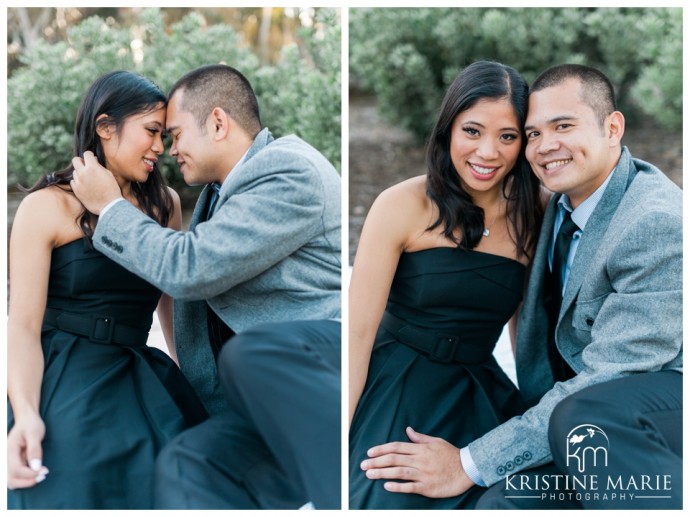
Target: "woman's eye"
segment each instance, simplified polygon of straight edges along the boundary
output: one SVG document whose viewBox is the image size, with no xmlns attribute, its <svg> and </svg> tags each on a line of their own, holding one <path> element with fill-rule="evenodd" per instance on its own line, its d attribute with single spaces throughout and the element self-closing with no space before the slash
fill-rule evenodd
<svg viewBox="0 0 690 517">
<path fill-rule="evenodd" d="M 465 132 L 469 135 L 472 136 L 477 136 L 479 135 L 479 131 L 477 129 L 470 127 L 464 127 L 463 130 Z"/>
</svg>

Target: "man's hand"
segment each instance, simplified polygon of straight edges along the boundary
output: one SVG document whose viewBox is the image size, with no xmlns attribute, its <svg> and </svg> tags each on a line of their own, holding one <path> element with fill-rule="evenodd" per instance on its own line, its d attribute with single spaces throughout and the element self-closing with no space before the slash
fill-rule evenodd
<svg viewBox="0 0 690 517">
<path fill-rule="evenodd" d="M 7 484 L 9 489 L 26 488 L 31 487 L 44 480 L 49 471 L 42 463 L 42 450 L 41 443 L 45 434 L 45 426 L 39 415 L 31 416 L 27 416 L 20 421 L 16 422 L 8 434 L 7 441 Z"/>
<path fill-rule="evenodd" d="M 103 208 L 116 199 L 123 197 L 120 188 L 112 173 L 100 165 L 92 152 L 86 151 L 83 158 L 73 157 L 72 162 L 74 168 L 73 177 L 70 185 L 75 195 L 88 211 L 98 216 Z"/>
<path fill-rule="evenodd" d="M 406 430 L 408 436 L 413 443 L 394 442 L 374 447 L 367 452 L 370 459 L 362 461 L 361 466 L 369 479 L 389 479 L 402 480 L 403 482 L 387 481 L 383 487 L 390 492 L 414 493 L 433 498 L 440 498 L 457 496 L 468 490 L 474 484 L 465 473 L 460 460 L 459 449 L 442 439 L 418 433 L 409 426 Z"/>
</svg>

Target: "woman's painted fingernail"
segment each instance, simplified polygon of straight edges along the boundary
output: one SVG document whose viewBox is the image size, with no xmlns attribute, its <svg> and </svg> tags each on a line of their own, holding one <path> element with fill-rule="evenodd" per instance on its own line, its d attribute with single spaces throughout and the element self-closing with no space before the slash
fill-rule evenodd
<svg viewBox="0 0 690 517">
<path fill-rule="evenodd" d="M 40 473 L 36 478 L 36 483 L 40 483 L 44 480 L 46 479 L 47 473 Z"/>
<path fill-rule="evenodd" d="M 42 463 L 40 459 L 38 459 L 34 458 L 29 461 L 29 465 L 31 469 L 37 472 L 41 469 Z"/>
</svg>

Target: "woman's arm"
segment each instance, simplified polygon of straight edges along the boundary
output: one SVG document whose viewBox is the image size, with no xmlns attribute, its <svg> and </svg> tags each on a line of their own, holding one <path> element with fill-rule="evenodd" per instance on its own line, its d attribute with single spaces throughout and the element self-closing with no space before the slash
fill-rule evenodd
<svg viewBox="0 0 690 517">
<path fill-rule="evenodd" d="M 366 382 L 370 358 L 375 336 L 385 308 L 391 285 L 400 256 L 405 247 L 412 228 L 419 225 L 419 212 L 416 208 L 417 201 L 410 193 L 410 189 L 399 185 L 382 193 L 373 204 L 363 227 L 351 276 L 349 291 L 349 422 L 351 422 Z"/>
<path fill-rule="evenodd" d="M 156 310 L 160 325 L 171 358 L 179 365 L 174 341 L 173 324 L 173 299 L 168 295 L 163 293 L 160 299 Z M 182 222 L 181 204 L 179 196 L 172 188 L 168 188 L 173 200 L 173 213 L 166 227 L 176 230 L 181 230 Z"/>
<path fill-rule="evenodd" d="M 44 366 L 44 359 L 41 344 L 41 327 L 47 299 L 48 280 L 52 250 L 56 244 L 56 237 L 62 224 L 68 222 L 62 215 L 64 211 L 55 194 L 46 190 L 42 190 L 28 196 L 21 203 L 15 216 L 11 234 L 9 259 L 10 281 L 8 329 L 8 395 L 14 415 L 14 424 L 8 435 L 8 488 L 23 488 L 33 486 L 47 474 L 47 469 L 42 466 L 42 441 L 46 431 L 39 413 L 40 395 Z"/>
</svg>

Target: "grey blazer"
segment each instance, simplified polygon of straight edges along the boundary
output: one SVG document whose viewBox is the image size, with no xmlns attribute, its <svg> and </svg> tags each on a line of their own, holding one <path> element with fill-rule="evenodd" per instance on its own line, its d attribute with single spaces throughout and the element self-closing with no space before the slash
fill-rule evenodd
<svg viewBox="0 0 690 517">
<path fill-rule="evenodd" d="M 99 219 L 94 237 L 95 248 L 174 298 L 174 336 L 180 366 L 211 414 L 225 406 L 219 387 L 215 363 L 210 347 L 207 327 L 206 304 L 236 333 L 263 322 L 339 318 L 341 313 L 341 212 L 340 177 L 330 163 L 318 151 L 296 136 L 288 136 L 275 140 L 265 128 L 256 137 L 244 161 L 231 172 L 210 221 L 200 223 L 210 190 L 207 186 L 198 199 L 188 233 L 163 228 L 129 203 L 118 202 Z"/>
<path fill-rule="evenodd" d="M 566 382 L 555 383 L 547 353 L 548 320 L 542 297 L 544 279 L 547 271 L 547 252 L 553 226 L 556 202 L 560 196 L 555 194 L 549 203 L 536 250 L 527 293 L 518 321 L 516 366 L 519 387 L 531 408 L 469 444 L 470 453 L 485 482 L 491 485 L 518 471 L 547 463 L 552 460 L 547 437 L 549 417 L 556 404 L 565 397 L 590 385 L 637 373 L 669 369 L 682 371 L 682 191 L 655 167 L 641 160 L 633 159 L 625 147 L 603 196 L 585 227 L 574 258 L 556 329 L 556 341 L 558 350 L 577 375 Z"/>
</svg>

